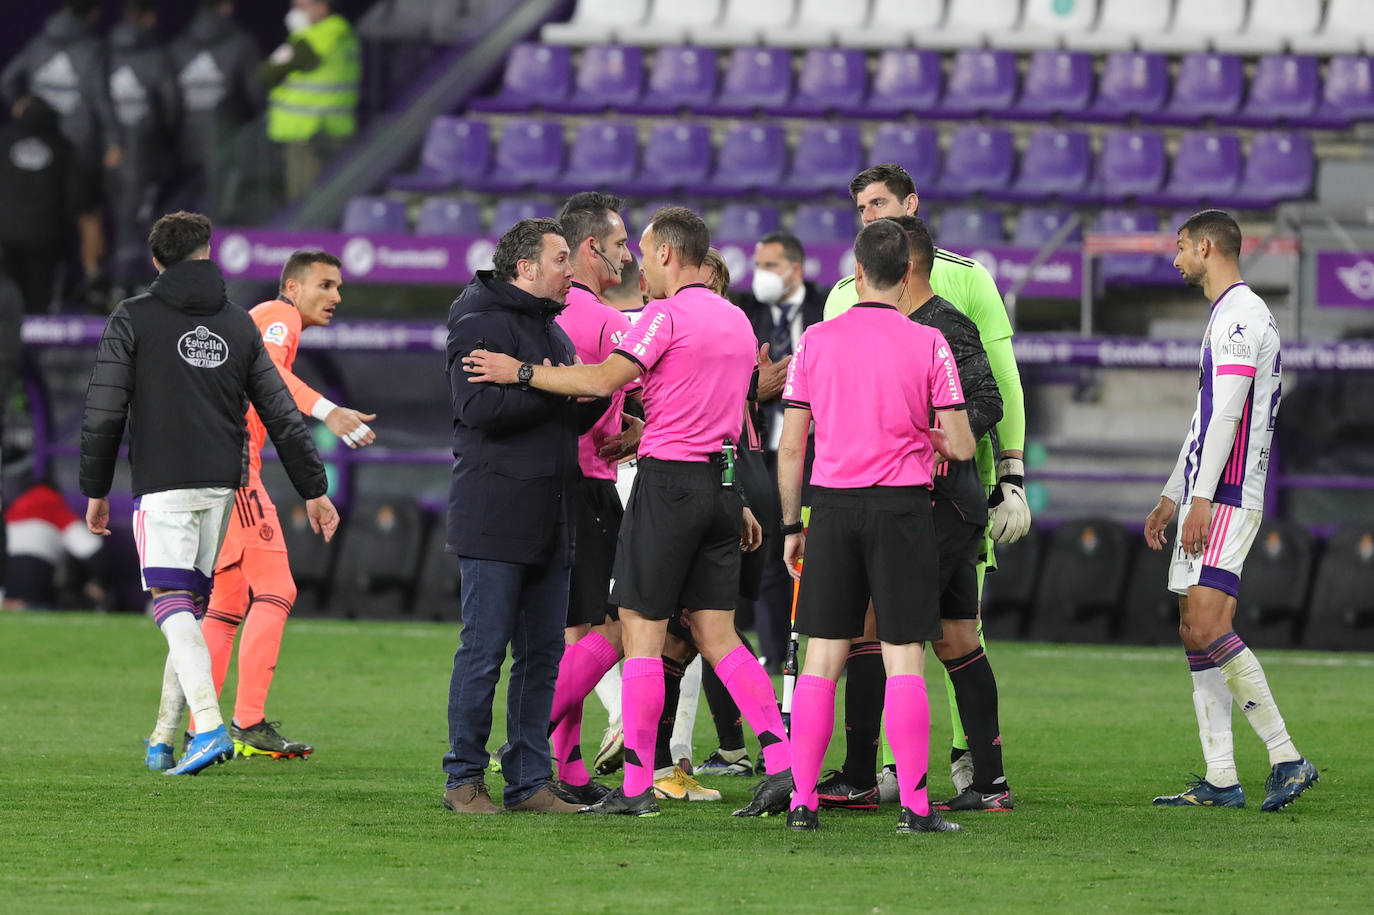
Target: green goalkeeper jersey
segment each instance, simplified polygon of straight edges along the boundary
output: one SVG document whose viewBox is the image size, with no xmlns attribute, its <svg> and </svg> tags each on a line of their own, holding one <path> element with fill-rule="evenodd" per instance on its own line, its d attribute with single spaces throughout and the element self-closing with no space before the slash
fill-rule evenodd
<svg viewBox="0 0 1374 915">
<path fill-rule="evenodd" d="M 933 292 L 947 300 L 973 321 L 977 327 L 1003 401 L 1003 419 L 995 426 L 1002 450 L 1024 450 L 1025 424 L 1024 397 L 1011 345 L 1012 329 L 1002 298 L 990 273 L 979 262 L 936 247 L 930 282 Z M 853 275 L 838 282 L 832 289 L 825 304 L 824 318 L 829 319 L 849 309 L 859 300 Z M 985 484 L 990 486 L 996 483 L 996 461 L 990 439 L 985 436 L 978 446 L 976 462 Z"/>
</svg>

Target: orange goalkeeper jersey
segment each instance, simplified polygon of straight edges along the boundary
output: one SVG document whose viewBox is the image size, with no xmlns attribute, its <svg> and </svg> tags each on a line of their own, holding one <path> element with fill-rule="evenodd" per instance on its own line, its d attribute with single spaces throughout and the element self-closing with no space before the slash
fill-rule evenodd
<svg viewBox="0 0 1374 915">
<path fill-rule="evenodd" d="M 262 336 L 267 351 L 280 372 L 299 409 L 309 415 L 323 397 L 292 372 L 302 329 L 300 314 L 294 305 L 281 299 L 260 303 L 249 312 Z M 266 436 L 266 429 L 254 408 L 250 406 L 246 418 L 250 441 L 249 459 L 251 484 L 260 482 L 261 452 Z"/>
</svg>

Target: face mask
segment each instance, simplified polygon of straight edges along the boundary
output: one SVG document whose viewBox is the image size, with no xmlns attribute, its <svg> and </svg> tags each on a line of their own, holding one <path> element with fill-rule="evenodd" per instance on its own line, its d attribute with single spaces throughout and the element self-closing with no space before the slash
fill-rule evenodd
<svg viewBox="0 0 1374 915">
<path fill-rule="evenodd" d="M 761 303 L 771 305 L 776 304 L 783 298 L 784 286 L 782 277 L 772 271 L 760 269 L 756 269 L 753 274 L 752 281 L 752 291 L 755 298 Z"/>
<path fill-rule="evenodd" d="M 298 8 L 292 8 L 285 16 L 285 24 L 288 34 L 293 35 L 307 28 L 312 24 L 309 15 L 305 11 Z"/>
</svg>

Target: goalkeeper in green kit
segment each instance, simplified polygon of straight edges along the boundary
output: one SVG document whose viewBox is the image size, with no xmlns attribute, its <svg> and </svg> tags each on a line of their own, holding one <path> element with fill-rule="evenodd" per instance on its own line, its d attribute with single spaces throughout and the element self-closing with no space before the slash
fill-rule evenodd
<svg viewBox="0 0 1374 915">
<path fill-rule="evenodd" d="M 996 451 L 991 434 L 980 440 L 975 460 L 989 495 L 990 523 L 976 572 L 980 597 L 986 568 L 995 566 L 993 543 L 1013 543 L 1028 533 L 1032 519 L 1025 494 L 1023 454 L 1025 430 L 1024 396 L 1011 343 L 1013 333 L 1006 309 L 991 274 L 977 262 L 937 247 L 929 284 L 934 293 L 950 302 L 976 324 L 1002 399 L 1003 415 L 995 430 L 1001 453 Z M 875 777 L 885 678 L 870 609 L 864 636 L 853 643 L 848 661 L 846 695 L 846 759 L 842 769 L 829 774 L 817 787 L 821 806 L 871 809 L 897 791 L 891 751 L 884 747 L 884 770 Z M 995 678 L 985 655 L 981 654 L 949 673 L 948 692 L 953 734 L 950 771 L 957 797 L 936 809 L 1010 810 L 1002 767 Z M 864 225 L 881 218 L 915 214 L 920 203 L 913 180 L 903 167 L 895 164 L 878 164 L 859 173 L 849 186 Z M 826 301 L 824 317 L 828 320 L 856 304 L 858 297 L 853 275 L 838 282 Z M 955 689 L 965 692 L 965 708 L 984 718 L 985 726 L 970 729 L 993 736 L 990 745 L 969 747 Z M 1006 794 L 1006 803 L 983 804 L 982 798 Z"/>
</svg>

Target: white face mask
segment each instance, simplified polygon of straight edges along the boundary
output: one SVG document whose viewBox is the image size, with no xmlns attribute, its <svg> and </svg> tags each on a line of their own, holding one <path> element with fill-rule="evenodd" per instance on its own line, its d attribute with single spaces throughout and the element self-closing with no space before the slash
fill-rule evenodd
<svg viewBox="0 0 1374 915">
<path fill-rule="evenodd" d="M 763 304 L 772 305 L 779 303 L 783 297 L 784 289 L 784 283 L 781 276 L 771 271 L 757 268 L 752 275 L 752 291 L 755 298 Z"/>
<path fill-rule="evenodd" d="M 288 34 L 293 35 L 307 28 L 312 24 L 308 13 L 298 8 L 293 7 L 285 16 L 285 24 Z"/>
</svg>

